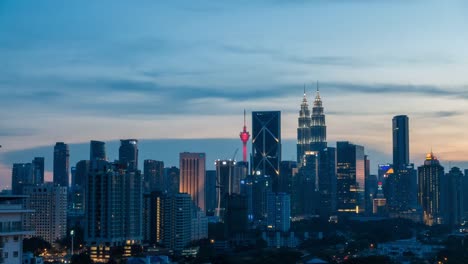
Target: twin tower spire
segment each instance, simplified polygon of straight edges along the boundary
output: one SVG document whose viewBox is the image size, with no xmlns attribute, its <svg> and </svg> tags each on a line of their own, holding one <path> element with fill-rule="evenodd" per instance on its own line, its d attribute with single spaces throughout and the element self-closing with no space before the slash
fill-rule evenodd
<svg viewBox="0 0 468 264">
<path fill-rule="evenodd" d="M 320 151 L 327 147 L 326 136 L 326 130 L 325 117 L 319 90 L 319 86 L 317 81 L 316 94 L 312 109 L 312 115 L 309 109 L 306 93 L 306 88 L 304 84 L 304 95 L 299 113 L 297 133 L 297 163 L 301 162 L 303 155 L 309 151 Z"/>
</svg>

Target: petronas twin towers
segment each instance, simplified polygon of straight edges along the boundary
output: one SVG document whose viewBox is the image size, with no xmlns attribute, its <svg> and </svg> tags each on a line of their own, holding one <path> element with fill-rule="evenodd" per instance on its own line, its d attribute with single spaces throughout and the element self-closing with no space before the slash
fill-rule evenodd
<svg viewBox="0 0 468 264">
<path fill-rule="evenodd" d="M 325 116 L 323 112 L 323 108 L 318 86 L 317 83 L 317 90 L 312 109 L 312 115 L 310 112 L 305 89 L 304 90 L 304 95 L 299 113 L 297 133 L 297 162 L 300 163 L 305 153 L 309 151 L 320 151 L 327 147 L 326 136 L 326 131 Z"/>
</svg>

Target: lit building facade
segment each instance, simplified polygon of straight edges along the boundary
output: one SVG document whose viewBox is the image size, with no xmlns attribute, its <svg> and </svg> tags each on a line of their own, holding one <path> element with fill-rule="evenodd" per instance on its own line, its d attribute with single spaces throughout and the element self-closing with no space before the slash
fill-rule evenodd
<svg viewBox="0 0 468 264">
<path fill-rule="evenodd" d="M 317 91 L 312 110 L 311 121 L 311 138 L 310 151 L 320 151 L 327 147 L 326 136 L 326 126 L 325 119 L 324 110 L 317 83 Z"/>
<path fill-rule="evenodd" d="M 290 199 L 290 195 L 285 193 L 269 193 L 267 197 L 268 201 L 267 202 L 268 206 L 267 215 L 267 229 L 273 231 L 288 232 L 290 228 L 290 221 L 291 216 L 290 205 L 291 201 Z"/>
<path fill-rule="evenodd" d="M 25 226 L 35 231 L 35 236 L 39 237 L 52 244 L 66 236 L 67 228 L 67 187 L 65 186 L 54 185 L 53 183 L 43 183 L 45 184 L 24 187 L 24 194 L 28 196 L 25 200 L 26 209 L 27 208 L 35 211 L 25 218 Z"/>
<path fill-rule="evenodd" d="M 418 201 L 423 211 L 423 220 L 425 224 L 431 226 L 435 224 L 440 224 L 444 223 L 443 218 L 441 194 L 442 186 L 442 178 L 444 175 L 444 168 L 440 164 L 436 157 L 435 157 L 432 152 L 427 155 L 423 166 L 418 167 Z"/>
<path fill-rule="evenodd" d="M 205 179 L 206 175 L 206 158 L 205 153 L 192 153 L 184 152 L 180 154 L 179 162 L 180 160 L 180 178 L 179 193 L 188 193 L 192 198 L 196 206 L 198 206 L 202 210 L 206 212 L 206 201 L 205 199 L 206 193 Z"/>
<path fill-rule="evenodd" d="M 361 205 L 364 198 L 365 182 L 365 170 L 364 147 L 347 142 L 337 142 L 337 208 L 338 212 L 347 212 L 362 213 L 364 210 Z"/>
<path fill-rule="evenodd" d="M 305 152 L 310 151 L 311 137 L 311 116 L 307 100 L 306 93 L 304 87 L 304 94 L 299 113 L 297 133 L 297 162 L 300 163 Z"/>
</svg>

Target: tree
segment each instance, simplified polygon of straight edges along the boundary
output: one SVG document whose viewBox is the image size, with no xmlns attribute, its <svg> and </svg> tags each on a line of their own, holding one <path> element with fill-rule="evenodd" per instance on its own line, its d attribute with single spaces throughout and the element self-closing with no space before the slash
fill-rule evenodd
<svg viewBox="0 0 468 264">
<path fill-rule="evenodd" d="M 51 244 L 40 237 L 31 237 L 33 238 L 28 238 L 23 240 L 23 252 L 33 252 L 33 254 L 37 256 L 38 255 L 44 251 L 44 249 L 49 250 L 51 249 Z"/>
<path fill-rule="evenodd" d="M 92 264 L 94 263 L 91 259 L 89 255 L 85 253 L 82 253 L 78 255 L 73 255 L 71 259 L 71 264 Z"/>
</svg>

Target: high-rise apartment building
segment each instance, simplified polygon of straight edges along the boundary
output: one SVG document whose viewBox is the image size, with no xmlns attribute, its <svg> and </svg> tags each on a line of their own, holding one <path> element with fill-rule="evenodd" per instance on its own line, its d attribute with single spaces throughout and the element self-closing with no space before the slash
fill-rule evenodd
<svg viewBox="0 0 468 264">
<path fill-rule="evenodd" d="M 35 236 L 37 236 L 52 244 L 66 236 L 67 228 L 67 187 L 65 186 L 54 185 L 53 183 L 46 183 L 38 185 L 24 186 L 24 194 L 28 196 L 25 200 L 26 209 L 27 208 L 35 211 L 28 215 L 25 220 L 25 226 L 35 230 Z"/>
<path fill-rule="evenodd" d="M 85 240 L 89 248 L 91 258 L 97 261 L 107 261 L 110 255 L 111 249 L 116 246 L 122 246 L 140 242 L 143 238 L 142 231 L 142 212 L 143 208 L 142 181 L 142 177 L 140 171 L 128 170 L 124 169 L 121 163 L 111 163 L 104 160 L 94 160 L 90 162 L 90 168 L 87 180 L 86 203 Z"/>
<path fill-rule="evenodd" d="M 180 178 L 179 193 L 188 193 L 192 198 L 196 206 L 197 206 L 202 210 L 206 212 L 205 187 L 205 176 L 206 158 L 205 153 L 192 153 L 184 152 L 180 154 Z"/>
<path fill-rule="evenodd" d="M 444 175 L 444 167 L 442 167 L 436 157 L 435 157 L 432 152 L 427 155 L 423 165 L 418 168 L 418 201 L 423 211 L 423 220 L 425 224 L 431 226 L 435 224 L 440 224 L 444 223 L 442 207 L 443 206 L 441 198 L 442 184 L 442 178 Z"/>
<path fill-rule="evenodd" d="M 252 113 L 252 175 L 267 175 L 271 177 L 273 181 L 273 189 L 274 191 L 278 189 L 278 184 L 280 171 L 281 153 L 281 111 L 256 111 Z"/>
<path fill-rule="evenodd" d="M 267 214 L 267 228 L 268 230 L 284 232 L 288 232 L 290 228 L 290 219 L 291 215 L 290 208 L 290 195 L 285 193 L 269 193 L 267 197 L 268 197 L 267 206 L 268 207 Z"/>
<path fill-rule="evenodd" d="M 164 208 L 163 219 L 164 223 L 163 240 L 163 245 L 167 248 L 179 252 L 185 248 L 191 241 L 192 233 L 192 221 L 193 205 L 192 196 L 186 193 L 178 193 L 167 197 L 164 203 Z"/>
<path fill-rule="evenodd" d="M 69 164 L 69 149 L 68 145 L 62 142 L 57 142 L 54 148 L 53 172 L 53 183 L 62 186 L 69 187 L 69 173 L 70 169 Z"/>
<path fill-rule="evenodd" d="M 152 191 L 154 192 L 144 194 L 143 219 L 143 240 L 147 242 L 151 245 L 158 243 L 162 243 L 163 239 L 164 229 L 164 204 L 168 195 L 158 191 Z"/>
</svg>

